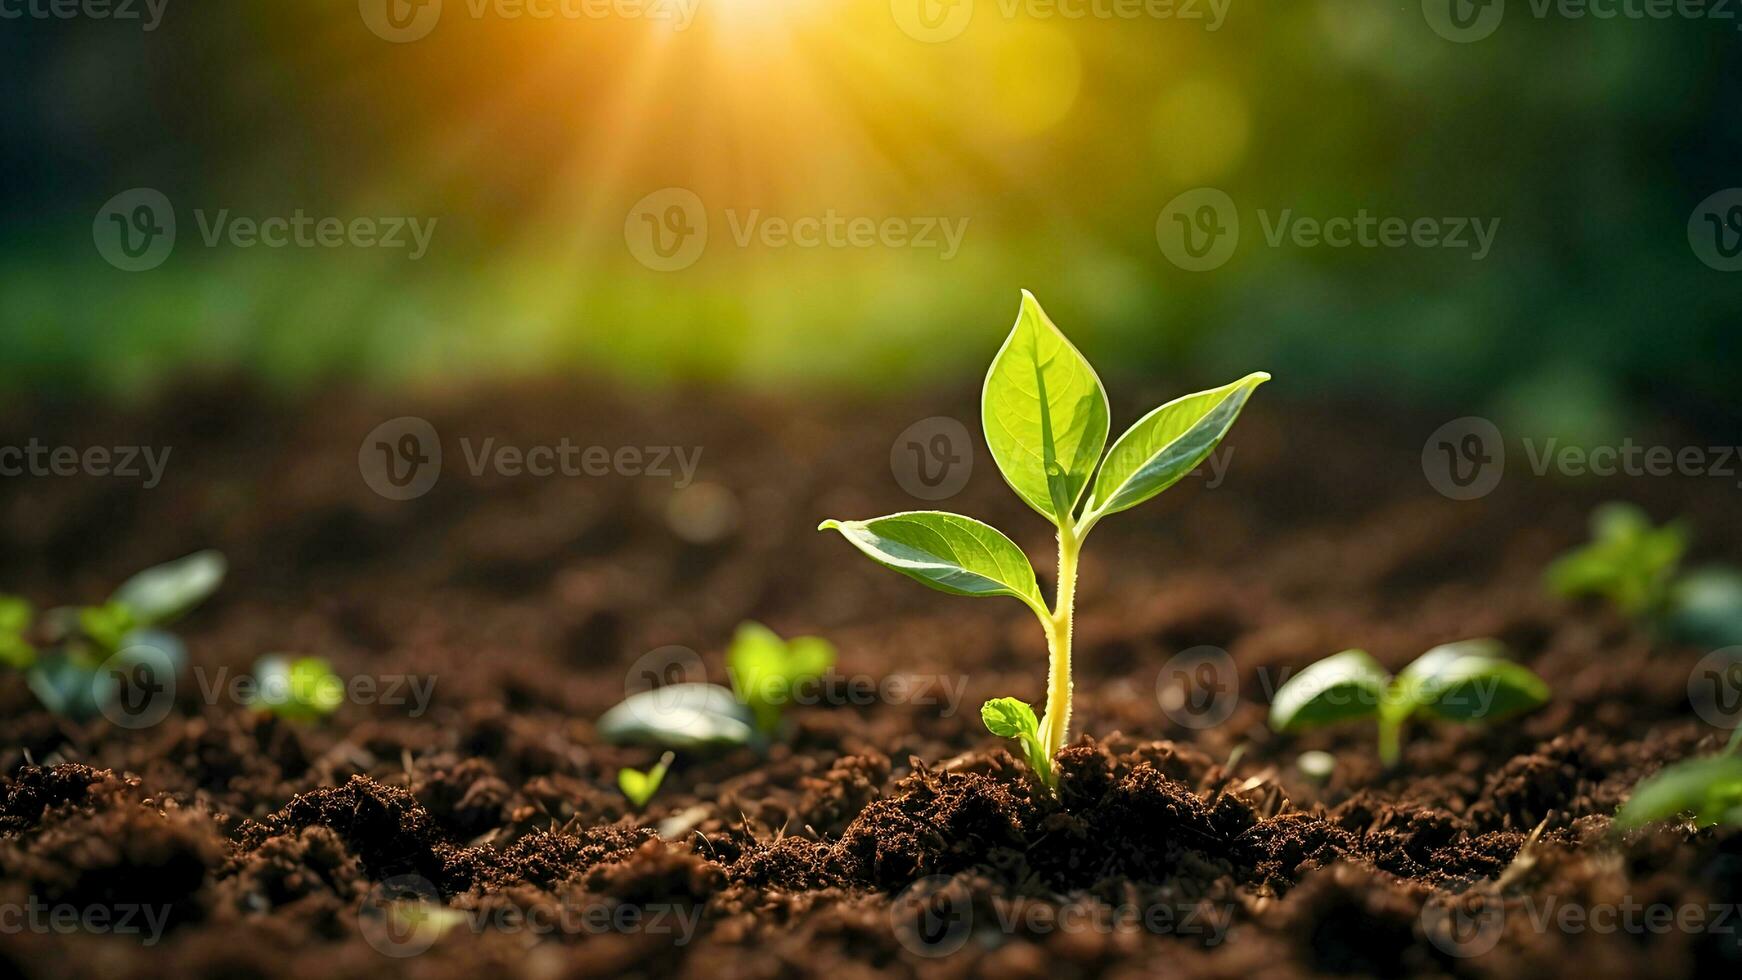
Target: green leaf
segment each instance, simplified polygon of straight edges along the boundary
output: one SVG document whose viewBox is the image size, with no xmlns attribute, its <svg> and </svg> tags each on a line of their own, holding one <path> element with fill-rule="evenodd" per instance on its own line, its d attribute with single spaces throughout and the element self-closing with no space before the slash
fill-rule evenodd
<svg viewBox="0 0 1742 980">
<path fill-rule="evenodd" d="M 34 611 L 31 603 L 20 597 L 8 595 L 0 595 L 0 636 L 21 634 L 30 627 L 34 617 Z"/>
<path fill-rule="evenodd" d="M 160 625 L 172 621 L 210 596 L 220 585 L 226 573 L 226 561 L 219 552 L 207 550 L 140 572 L 123 584 L 109 601 L 127 606 L 139 625 Z"/>
<path fill-rule="evenodd" d="M 918 511 L 891 515 L 866 521 L 823 521 L 818 530 L 835 529 L 873 560 L 935 589 L 951 594 L 970 596 L 1012 596 L 1045 614 L 1034 572 L 1025 554 L 1000 531 L 972 518 L 942 512 Z"/>
<path fill-rule="evenodd" d="M 17 633 L 0 633 L 0 665 L 15 670 L 27 670 L 35 664 L 37 657 L 35 647 Z"/>
<path fill-rule="evenodd" d="M 1730 567 L 1707 567 L 1688 572 L 1675 582 L 1669 608 L 1667 625 L 1672 635 L 1683 642 L 1715 648 L 1742 644 L 1742 574 Z"/>
<path fill-rule="evenodd" d="M 1008 484 L 1027 504 L 1060 526 L 1067 524 L 1094 471 L 1108 437 L 1110 414 L 1106 392 L 1091 365 L 1052 323 L 1033 296 L 1024 289 L 1017 321 L 992 363 L 985 380 L 981 402 L 983 428 L 992 455 Z"/>
<path fill-rule="evenodd" d="M 26 673 L 27 684 L 43 705 L 53 714 L 78 720 L 94 717 L 98 711 L 97 690 L 100 686 L 95 668 L 61 652 L 49 651 L 39 658 Z"/>
<path fill-rule="evenodd" d="M 1274 696 L 1269 721 L 1272 728 L 1281 732 L 1293 732 L 1349 720 L 1376 717 L 1386 696 L 1388 678 L 1385 672 L 1364 650 L 1347 650 L 1308 666 L 1281 685 Z"/>
<path fill-rule="evenodd" d="M 1141 503 L 1168 489 L 1202 463 L 1225 437 L 1254 390 L 1271 376 L 1259 371 L 1222 387 L 1181 397 L 1150 412 L 1115 441 L 1098 473 L 1086 510 L 1093 515 L 1117 513 Z"/>
<path fill-rule="evenodd" d="M 254 671 L 259 688 L 255 703 L 259 707 L 287 720 L 312 721 L 330 715 L 342 704 L 345 696 L 345 685 L 324 659 L 316 657 L 290 657 L 279 653 L 262 657 L 256 663 Z"/>
<path fill-rule="evenodd" d="M 703 749 L 707 747 L 748 744 L 754 739 L 753 714 L 732 691 L 718 685 L 701 683 L 680 683 L 638 692 L 607 711 L 596 723 L 600 736 L 614 744 L 645 744 L 682 749 Z"/>
<path fill-rule="evenodd" d="M 996 736 L 1007 738 L 1017 738 L 1036 735 L 1038 731 L 1038 719 L 1031 705 L 1014 698 L 1005 697 L 989 700 L 982 706 L 982 720 L 989 731 Z"/>
<path fill-rule="evenodd" d="M 836 653 L 833 644 L 818 637 L 799 637 L 787 642 L 762 624 L 747 622 L 739 626 L 727 654 L 728 673 L 740 700 L 750 708 L 762 732 L 771 734 L 777 727 L 784 708 L 791 701 L 793 688 L 803 682 L 823 676 L 834 665 Z"/>
<path fill-rule="evenodd" d="M 102 606 L 86 607 L 79 610 L 79 626 L 82 633 L 106 651 L 114 651 L 120 648 L 124 636 L 138 624 L 132 610 L 127 606 L 113 601 Z"/>
<path fill-rule="evenodd" d="M 1692 814 L 1697 824 L 1703 826 L 1720 823 L 1742 825 L 1742 756 L 1726 755 L 1678 763 L 1641 782 L 1616 816 L 1615 825 L 1626 830 L 1651 822 L 1673 818 L 1685 813 Z"/>
<path fill-rule="evenodd" d="M 1468 723 L 1497 721 L 1536 709 L 1550 700 L 1550 692 L 1546 683 L 1526 667 L 1498 657 L 1467 655 L 1452 659 L 1423 679 L 1413 698 L 1419 712 L 1444 720 Z"/>
<path fill-rule="evenodd" d="M 1018 739 L 1030 768 L 1047 788 L 1057 792 L 1051 763 L 1039 734 L 1039 722 L 1031 705 L 1014 698 L 1005 697 L 986 701 L 982 707 L 982 721 L 991 733 L 1000 737 Z"/>
<path fill-rule="evenodd" d="M 646 803 L 657 791 L 675 757 L 673 752 L 667 751 L 656 765 L 646 772 L 628 768 L 620 769 L 618 773 L 618 785 L 625 796 L 638 808 L 643 807 Z"/>
<path fill-rule="evenodd" d="M 1592 542 L 1560 557 L 1547 568 L 1545 578 L 1550 590 L 1565 596 L 1600 595 L 1628 615 L 1638 617 L 1653 614 L 1666 602 L 1671 582 L 1688 545 L 1688 529 L 1677 521 L 1655 529 L 1644 512 L 1631 504 L 1611 503 L 1595 509 L 1591 518 Z"/>
</svg>

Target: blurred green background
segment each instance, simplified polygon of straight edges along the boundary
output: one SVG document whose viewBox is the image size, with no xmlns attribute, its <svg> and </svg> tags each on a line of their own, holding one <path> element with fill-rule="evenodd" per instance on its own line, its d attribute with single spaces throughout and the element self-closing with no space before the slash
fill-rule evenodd
<svg viewBox="0 0 1742 980">
<path fill-rule="evenodd" d="M 1207 0 L 1135 16 L 1063 16 L 1060 8 L 976 0 L 960 34 L 929 44 L 902 30 L 904 0 L 699 0 L 686 28 L 643 15 L 534 18 L 476 0 L 449 0 L 428 36 L 393 44 L 370 29 L 368 0 L 168 2 L 158 27 L 84 17 L 0 19 L 0 211 L 0 386 L 15 392 L 130 395 L 188 375 L 240 373 L 291 390 L 336 380 L 392 385 L 560 372 L 655 384 L 696 381 L 801 390 L 877 389 L 977 377 L 1015 314 L 1018 287 L 1030 288 L 1106 374 L 1143 372 L 1211 383 L 1262 367 L 1297 395 L 1452 404 L 1599 430 L 1665 416 L 1702 428 L 1734 422 L 1742 275 L 1713 270 L 1690 247 L 1689 216 L 1714 193 L 1742 183 L 1742 33 L 1731 19 L 1570 18 L 1513 0 L 1492 36 L 1461 44 L 1437 33 L 1421 0 L 1231 0 L 1217 17 Z M 1473 217 L 1501 222 L 1492 250 L 1269 246 L 1257 213 L 1317 216 Z M 225 209 L 234 217 L 410 216 L 438 221 L 425 257 L 385 248 L 242 248 L 203 241 L 199 222 Z M 892 246 L 798 248 L 735 240 L 733 221 L 827 215 L 967 221 L 959 252 Z M 1157 246 L 1157 217 L 1177 194 L 1214 186 L 1239 204 L 1241 244 L 1219 269 L 1182 271 Z M 93 225 L 112 196 L 138 186 L 160 190 L 176 209 L 178 242 L 160 267 L 127 273 L 104 261 Z M 706 249 L 687 268 L 659 272 L 636 259 L 629 230 L 638 201 L 671 186 L 693 192 L 708 214 Z"/>
</svg>

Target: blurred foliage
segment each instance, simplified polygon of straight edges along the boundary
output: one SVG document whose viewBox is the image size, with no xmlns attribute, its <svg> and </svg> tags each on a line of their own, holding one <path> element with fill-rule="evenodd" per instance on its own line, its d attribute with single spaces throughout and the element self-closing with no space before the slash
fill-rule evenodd
<svg viewBox="0 0 1742 980">
<path fill-rule="evenodd" d="M 1032 288 L 1094 362 L 1205 380 L 1264 367 L 1295 391 L 1365 391 L 1403 400 L 1481 400 L 1546 426 L 1606 431 L 1643 408 L 1710 425 L 1732 419 L 1737 279 L 1704 267 L 1689 250 L 1687 218 L 1710 193 L 1742 182 L 1742 50 L 1732 21 L 1538 18 L 1518 3 L 1492 38 L 1456 45 L 1432 33 L 1415 0 L 1234 0 L 1219 31 L 1177 20 L 1008 19 L 986 0 L 959 39 L 922 45 L 899 32 L 886 0 L 705 0 L 687 32 L 633 20 L 556 22 L 467 17 L 459 0 L 427 39 L 389 45 L 363 27 L 355 4 L 238 3 L 175 5 L 151 34 L 110 22 L 9 21 L 0 33 L 5 140 L 0 142 L 0 386 L 129 391 L 187 371 L 242 369 L 282 385 L 336 377 L 387 383 L 532 370 L 600 371 L 648 383 L 695 378 L 756 385 L 881 386 L 976 376 L 1014 317 L 1018 286 Z M 193 209 L 249 215 L 439 216 L 432 252 L 418 263 L 386 250 L 236 249 L 201 245 Z M 962 250 L 953 260 L 915 249 L 782 249 L 734 245 L 725 213 L 955 216 L 970 219 Z M 1437 249 L 1265 248 L 1258 209 L 1307 215 L 1498 216 L 1502 226 L 1488 259 Z M 161 269 L 127 274 L 107 266 L 92 247 L 91 218 L 114 193 L 140 185 L 160 189 L 177 205 L 181 241 Z M 1242 246 L 1228 265 L 1206 274 L 1177 270 L 1156 247 L 1156 215 L 1178 193 L 1203 184 L 1226 190 L 1241 206 Z M 694 267 L 664 274 L 637 265 L 624 243 L 624 218 L 640 198 L 667 185 L 694 189 L 710 208 L 711 243 Z"/>
</svg>

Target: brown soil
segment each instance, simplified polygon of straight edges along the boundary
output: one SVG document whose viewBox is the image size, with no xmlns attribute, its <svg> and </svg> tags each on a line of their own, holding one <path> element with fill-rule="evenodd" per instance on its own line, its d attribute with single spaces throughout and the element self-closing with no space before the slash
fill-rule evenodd
<svg viewBox="0 0 1742 980">
<path fill-rule="evenodd" d="M 48 716 L 14 675 L 0 678 L 0 906 L 152 911 L 162 940 L 82 928 L 0 928 L 0 976 L 299 976 L 732 976 L 1423 975 L 1717 976 L 1742 966 L 1737 916 L 1696 929 L 1561 928 L 1539 916 L 1627 904 L 1731 909 L 1742 897 L 1742 833 L 1664 828 L 1619 838 L 1607 820 L 1639 777 L 1721 743 L 1687 705 L 1687 674 L 1703 651 L 1656 644 L 1605 610 L 1545 598 L 1537 581 L 1545 561 L 1581 537 L 1585 512 L 1606 494 L 1693 519 L 1711 556 L 1742 554 L 1724 481 L 1545 482 L 1518 463 L 1491 497 L 1461 504 L 1436 496 L 1418 468 L 1421 440 L 1438 422 L 1262 400 L 1237 427 L 1224 485 L 1195 480 L 1097 530 L 1085 557 L 1077 639 L 1077 741 L 1060 757 L 1061 797 L 1047 798 L 977 716 L 987 696 L 1041 700 L 1046 651 L 1031 618 L 1014 602 L 942 597 L 860 560 L 817 520 L 923 508 L 890 478 L 889 442 L 913 420 L 945 412 L 972 423 L 972 392 L 824 408 L 691 393 L 629 399 L 556 387 L 385 399 L 336 392 L 293 407 L 239 388 L 204 388 L 128 414 L 17 405 L 0 428 L 5 443 L 173 445 L 167 479 L 150 492 L 114 479 L 11 479 L 0 493 L 0 583 L 41 603 L 97 600 L 131 570 L 208 546 L 228 553 L 233 573 L 220 595 L 179 627 L 204 677 L 281 649 L 324 655 L 345 677 L 434 677 L 431 705 L 349 703 L 327 724 L 289 724 L 183 682 L 166 721 L 139 731 Z M 769 750 L 683 755 L 643 814 L 614 788 L 618 767 L 650 765 L 657 752 L 602 744 L 592 721 L 622 697 L 635 658 L 669 643 L 699 650 L 714 681 L 733 626 L 746 618 L 836 641 L 842 680 L 821 703 L 793 708 L 788 736 Z M 1398 769 L 1381 768 L 1365 727 L 1283 738 L 1264 726 L 1269 684 L 1321 656 L 1357 644 L 1395 668 L 1436 643 L 1477 635 L 1503 637 L 1557 692 L 1545 710 L 1496 729 L 1414 728 Z M 701 446 L 703 491 L 673 492 L 671 479 L 471 476 L 459 439 L 516 445 Z M 383 500 L 359 478 L 356 447 L 376 423 L 410 413 L 431 420 L 448 457 L 435 490 L 409 503 Z M 1162 709 L 1156 682 L 1172 655 L 1204 644 L 1229 651 L 1240 677 L 1229 718 L 1191 728 Z M 1006 527 L 1049 578 L 1050 538 L 980 455 L 966 491 L 941 505 Z M 1340 764 L 1323 787 L 1303 778 L 1294 759 L 1309 747 L 1333 751 Z M 879 699 L 878 685 L 898 675 L 922 680 L 925 694 Z M 711 541 L 674 534 L 696 509 L 713 516 Z M 413 897 L 452 911 L 406 927 Z M 962 688 L 959 703 L 934 703 L 938 678 Z"/>
</svg>

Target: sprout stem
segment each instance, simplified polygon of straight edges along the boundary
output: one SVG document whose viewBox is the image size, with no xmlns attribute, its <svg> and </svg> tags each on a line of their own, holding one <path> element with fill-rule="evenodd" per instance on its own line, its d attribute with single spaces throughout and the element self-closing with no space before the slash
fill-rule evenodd
<svg viewBox="0 0 1742 980">
<path fill-rule="evenodd" d="M 1045 713 L 1041 723 L 1041 735 L 1048 758 L 1056 755 L 1066 743 L 1071 713 L 1072 689 L 1072 623 L 1081 537 L 1068 525 L 1059 531 L 1059 558 L 1056 603 L 1051 616 L 1043 620 L 1046 629 L 1049 651 L 1049 679 Z"/>
<path fill-rule="evenodd" d="M 1386 717 L 1382 715 L 1378 724 L 1378 752 L 1383 765 L 1388 769 L 1393 768 L 1399 763 L 1402 719 Z"/>
</svg>

